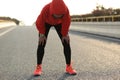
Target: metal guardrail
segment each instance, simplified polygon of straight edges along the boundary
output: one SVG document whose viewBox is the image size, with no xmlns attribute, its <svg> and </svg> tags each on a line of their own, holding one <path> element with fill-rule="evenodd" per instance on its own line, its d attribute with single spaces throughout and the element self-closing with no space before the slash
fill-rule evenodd
<svg viewBox="0 0 120 80">
<path fill-rule="evenodd" d="M 106 22 L 110 21 L 111 22 L 120 21 L 120 15 L 112 15 L 110 16 L 101 16 L 95 17 L 91 17 L 77 18 L 71 18 L 71 21 L 76 22 Z"/>
</svg>

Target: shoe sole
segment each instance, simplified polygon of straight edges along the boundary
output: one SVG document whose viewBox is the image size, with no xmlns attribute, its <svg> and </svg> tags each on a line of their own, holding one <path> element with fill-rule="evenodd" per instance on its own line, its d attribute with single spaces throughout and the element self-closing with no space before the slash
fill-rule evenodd
<svg viewBox="0 0 120 80">
<path fill-rule="evenodd" d="M 39 75 L 33 75 L 36 77 L 41 76 Z"/>
</svg>

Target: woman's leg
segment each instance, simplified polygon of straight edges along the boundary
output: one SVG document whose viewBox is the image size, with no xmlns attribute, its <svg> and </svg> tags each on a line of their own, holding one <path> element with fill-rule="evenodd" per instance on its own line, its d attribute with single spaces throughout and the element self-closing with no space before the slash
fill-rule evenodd
<svg viewBox="0 0 120 80">
<path fill-rule="evenodd" d="M 62 38 L 61 29 L 62 27 L 60 23 L 59 25 L 55 25 L 55 29 L 56 29 L 58 36 L 59 34 L 59 38 L 60 38 L 63 45 L 64 52 L 66 63 L 66 64 L 70 64 L 71 62 L 71 50 L 70 43 L 65 42 L 67 41 L 62 42 Z"/>
<path fill-rule="evenodd" d="M 44 50 L 46 43 L 46 40 L 42 46 L 42 44 L 38 44 L 40 43 L 38 42 L 37 55 L 37 65 L 43 64 L 42 63 L 42 62 L 44 54 Z M 47 41 L 47 38 L 49 31 L 51 27 L 52 26 L 46 23 L 45 26 L 45 33 L 46 39 Z"/>
</svg>

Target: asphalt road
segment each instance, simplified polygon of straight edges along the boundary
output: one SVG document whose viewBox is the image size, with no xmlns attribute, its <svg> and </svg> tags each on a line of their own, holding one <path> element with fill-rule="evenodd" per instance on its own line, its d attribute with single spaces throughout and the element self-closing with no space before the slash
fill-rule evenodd
<svg viewBox="0 0 120 80">
<path fill-rule="evenodd" d="M 67 74 L 65 74 L 65 61 L 62 48 L 62 45 L 54 29 L 51 29 L 49 34 L 47 44 L 45 49 L 45 53 L 43 61 L 43 73 L 42 75 L 38 77 L 34 77 L 33 74 L 34 69 L 36 65 L 36 54 L 38 39 L 37 31 L 35 27 L 33 26 L 27 26 L 23 27 L 14 27 L 8 28 L 4 30 L 0 30 L 0 34 L 4 32 L 4 31 L 8 31 L 7 32 L 0 36 L 0 80 L 120 80 L 120 44 L 115 43 L 113 42 L 109 42 L 101 40 L 91 38 L 86 36 L 76 35 L 72 33 L 70 33 L 71 44 L 72 52 L 72 63 L 77 72 L 77 75 L 73 76 L 71 76 Z"/>
</svg>

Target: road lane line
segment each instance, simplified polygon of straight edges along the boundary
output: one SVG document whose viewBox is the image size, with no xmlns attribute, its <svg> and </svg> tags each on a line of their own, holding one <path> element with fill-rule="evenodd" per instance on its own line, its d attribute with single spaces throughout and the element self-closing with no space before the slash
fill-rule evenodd
<svg viewBox="0 0 120 80">
<path fill-rule="evenodd" d="M 15 28 L 17 27 L 13 27 L 9 29 L 1 33 L 0 32 L 0 37 L 7 33 L 11 31 Z"/>
</svg>

